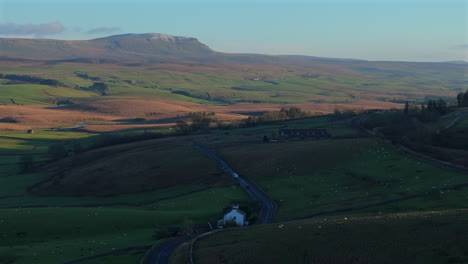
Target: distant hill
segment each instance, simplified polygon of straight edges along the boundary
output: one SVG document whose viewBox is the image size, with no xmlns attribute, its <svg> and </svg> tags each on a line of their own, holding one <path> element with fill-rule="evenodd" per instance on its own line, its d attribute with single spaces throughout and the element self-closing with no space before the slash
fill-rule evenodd
<svg viewBox="0 0 468 264">
<path fill-rule="evenodd" d="M 87 58 L 92 59 L 107 59 L 120 60 L 141 61 L 164 60 L 169 59 L 198 60 L 209 57 L 215 53 L 214 51 L 194 38 L 174 36 L 161 34 L 124 34 L 90 40 L 75 40 L 71 41 L 63 40 L 41 39 L 22 39 L 0 38 L 0 56 L 5 57 L 48 60 L 74 60 Z"/>
<path fill-rule="evenodd" d="M 338 63 L 346 65 L 351 65 L 369 62 L 364 60 L 294 55 L 270 55 L 245 53 L 239 54 L 218 52 L 213 50 L 195 38 L 155 33 L 148 33 L 144 34 L 124 34 L 88 40 L 29 39 L 7 38 L 0 38 L 0 60 L 38 60 L 84 62 L 112 62 L 125 61 L 144 62 L 187 61 L 210 62 L 255 64 L 307 66 L 317 63 L 333 64 Z M 444 64 L 467 64 L 463 61 L 445 62 Z M 397 64 L 406 62 L 393 62 Z M 421 62 L 420 66 L 425 65 Z"/>
<path fill-rule="evenodd" d="M 307 64 L 311 61 L 333 61 L 342 59 L 334 59 L 305 56 L 279 56 L 256 54 L 235 54 L 216 52 L 195 38 L 169 35 L 156 33 L 149 33 L 145 34 L 123 34 L 89 40 L 67 40 L 45 39 L 32 39 L 0 38 L 0 59 L 16 59 L 59 61 L 88 62 L 105 62 L 132 61 L 144 62 L 177 61 L 187 61 L 210 62 L 282 65 L 291 64 Z"/>
<path fill-rule="evenodd" d="M 468 64 L 452 63 L 368 61 L 360 60 L 291 55 L 236 54 L 215 51 L 194 38 L 150 33 L 146 34 L 124 34 L 89 40 L 14 39 L 0 38 L 0 104 L 48 104 L 59 105 L 63 102 L 80 105 L 89 101 L 95 101 L 116 99 L 121 100 L 164 100 L 188 102 L 206 105 L 255 104 L 309 104 L 314 106 L 308 110 L 319 111 L 326 104 L 350 104 L 354 107 L 390 107 L 375 102 L 396 103 L 414 102 L 443 97 L 455 98 L 456 92 L 468 90 L 468 82 L 466 78 Z M 145 110 L 159 113 L 165 111 Z M 326 112 L 334 111 L 327 108 Z"/>
</svg>

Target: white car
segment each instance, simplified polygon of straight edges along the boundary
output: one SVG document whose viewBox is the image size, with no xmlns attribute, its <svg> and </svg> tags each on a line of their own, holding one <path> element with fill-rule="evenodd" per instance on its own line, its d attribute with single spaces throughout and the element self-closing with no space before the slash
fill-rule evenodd
<svg viewBox="0 0 468 264">
<path fill-rule="evenodd" d="M 238 177 L 239 179 L 239 175 L 236 173 L 231 174 L 233 175 L 233 177 L 237 179 Z"/>
</svg>

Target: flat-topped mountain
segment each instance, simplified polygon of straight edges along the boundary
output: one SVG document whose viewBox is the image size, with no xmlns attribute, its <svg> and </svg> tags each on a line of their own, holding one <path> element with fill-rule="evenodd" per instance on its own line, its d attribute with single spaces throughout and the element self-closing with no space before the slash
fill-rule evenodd
<svg viewBox="0 0 468 264">
<path fill-rule="evenodd" d="M 214 51 L 194 38 L 168 35 L 162 34 L 151 33 L 149 34 L 126 34 L 88 40 L 65 40 L 43 39 L 26 39 L 0 38 L 0 56 L 5 57 L 51 60 L 70 60 L 87 58 L 100 59 L 105 59 L 145 61 L 157 60 L 176 59 L 199 60 L 214 54 Z"/>
</svg>

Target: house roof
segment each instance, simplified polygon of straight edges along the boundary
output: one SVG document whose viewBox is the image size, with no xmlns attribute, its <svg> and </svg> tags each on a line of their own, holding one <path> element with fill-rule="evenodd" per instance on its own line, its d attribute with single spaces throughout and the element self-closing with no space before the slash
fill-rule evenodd
<svg viewBox="0 0 468 264">
<path fill-rule="evenodd" d="M 246 213 L 245 212 L 241 210 L 236 208 L 232 208 L 232 209 L 228 211 L 223 215 L 226 215 L 234 211 L 236 211 L 240 214 L 244 216 L 246 216 Z"/>
</svg>

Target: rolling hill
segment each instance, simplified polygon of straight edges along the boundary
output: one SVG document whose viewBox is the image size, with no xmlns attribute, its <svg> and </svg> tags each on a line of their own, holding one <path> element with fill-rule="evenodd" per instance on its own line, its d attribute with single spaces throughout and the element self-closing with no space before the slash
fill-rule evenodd
<svg viewBox="0 0 468 264">
<path fill-rule="evenodd" d="M 417 101 L 443 97 L 454 98 L 457 92 L 468 89 L 467 73 L 468 65 L 452 63 L 384 62 L 302 56 L 276 56 L 256 54 L 231 54 L 215 51 L 194 38 L 150 33 L 146 34 L 124 34 L 89 40 L 16 39 L 0 38 L 0 103 L 9 107 L 28 105 L 60 106 L 55 111 L 75 110 L 87 115 L 91 113 L 112 113 L 117 120 L 123 116 L 155 119 L 173 117 L 196 111 L 213 111 L 219 114 L 232 114 L 278 110 L 286 105 L 294 105 L 315 113 L 329 113 L 338 108 L 400 108 L 405 101 Z M 174 109 L 173 104 L 188 110 L 170 116 L 166 114 Z M 36 123 L 18 121 L 17 126 L 38 127 Z M 78 122 L 92 121 L 87 118 Z M 10 114 L 2 117 L 15 117 Z M 74 120 L 69 125 L 76 125 Z"/>
</svg>

